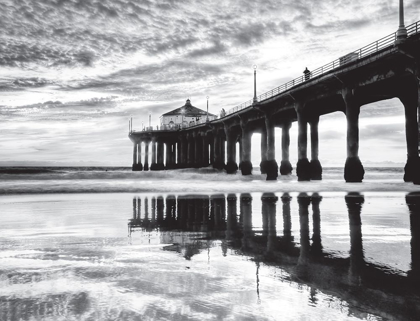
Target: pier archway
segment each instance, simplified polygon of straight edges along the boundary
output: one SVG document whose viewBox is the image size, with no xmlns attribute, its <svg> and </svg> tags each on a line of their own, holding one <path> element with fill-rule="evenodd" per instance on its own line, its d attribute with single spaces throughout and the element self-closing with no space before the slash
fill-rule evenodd
<svg viewBox="0 0 420 321">
<path fill-rule="evenodd" d="M 369 166 L 404 166 L 407 159 L 407 147 L 405 131 L 405 123 L 404 106 L 398 98 L 393 98 L 361 106 L 359 120 L 359 154 L 362 160 Z"/>
</svg>

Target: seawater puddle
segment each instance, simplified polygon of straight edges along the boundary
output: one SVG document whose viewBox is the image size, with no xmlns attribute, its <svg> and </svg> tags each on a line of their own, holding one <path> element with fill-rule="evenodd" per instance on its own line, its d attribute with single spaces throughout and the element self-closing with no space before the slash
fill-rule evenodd
<svg viewBox="0 0 420 321">
<path fill-rule="evenodd" d="M 0 196 L 0 320 L 113 320 L 118 319 L 141 320 L 185 320 L 387 320 L 398 319 L 417 320 L 420 315 L 420 195 L 414 193 L 392 192 L 261 193 L 225 193 L 203 194 L 160 193 L 56 194 Z"/>
</svg>

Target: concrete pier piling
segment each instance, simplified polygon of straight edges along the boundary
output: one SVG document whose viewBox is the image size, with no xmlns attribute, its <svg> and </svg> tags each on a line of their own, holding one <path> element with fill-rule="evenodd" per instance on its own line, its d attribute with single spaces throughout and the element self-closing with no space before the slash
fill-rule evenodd
<svg viewBox="0 0 420 321">
<path fill-rule="evenodd" d="M 242 175 L 251 175 L 252 173 L 251 152 L 251 133 L 245 124 L 242 128 L 241 145 L 241 162 L 240 166 Z"/>
<path fill-rule="evenodd" d="M 275 129 L 274 124 L 271 117 L 265 116 L 265 121 L 267 136 L 267 156 L 266 171 L 267 175 L 266 180 L 277 180 L 278 174 L 278 165 L 275 158 Z"/>
<path fill-rule="evenodd" d="M 342 93 L 343 98 L 345 105 L 345 111 L 347 122 L 347 158 L 345 163 L 344 176 L 346 182 L 362 182 L 365 172 L 362 164 L 359 158 L 358 151 L 359 153 L 359 124 L 360 104 L 357 100 L 353 93 L 353 89 L 345 88 Z"/>
<path fill-rule="evenodd" d="M 292 173 L 293 168 L 290 162 L 289 157 L 290 138 L 290 134 L 291 122 L 284 122 L 282 126 L 282 146 L 281 144 L 282 152 L 282 158 L 280 168 L 280 174 L 283 175 L 288 175 Z"/>
<path fill-rule="evenodd" d="M 261 131 L 261 141 L 260 145 L 261 153 L 261 157 L 260 168 L 261 174 L 266 174 L 267 156 L 267 133 L 265 125 L 263 125 Z"/>
<path fill-rule="evenodd" d="M 319 157 L 319 137 L 318 132 L 319 116 L 316 116 L 309 121 L 310 128 L 311 146 L 311 153 L 310 172 L 310 176 L 311 180 L 321 180 L 322 178 L 322 167 L 318 157 Z"/>
<path fill-rule="evenodd" d="M 308 124 L 305 116 L 302 111 L 297 110 L 298 132 L 298 160 L 296 168 L 296 173 L 298 177 L 298 181 L 309 181 L 311 178 L 311 171 L 310 164 L 307 157 L 307 130 Z"/>
</svg>

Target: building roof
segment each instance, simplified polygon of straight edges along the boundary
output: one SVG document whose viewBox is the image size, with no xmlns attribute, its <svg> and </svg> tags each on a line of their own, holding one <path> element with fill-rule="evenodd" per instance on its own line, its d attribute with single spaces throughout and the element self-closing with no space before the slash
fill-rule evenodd
<svg viewBox="0 0 420 321">
<path fill-rule="evenodd" d="M 185 105 L 181 107 L 175 109 L 162 115 L 163 116 L 177 115 L 192 116 L 206 116 L 207 112 L 192 105 L 190 99 L 187 99 Z M 216 117 L 216 115 L 209 113 L 208 114 L 209 116 L 213 116 Z"/>
</svg>

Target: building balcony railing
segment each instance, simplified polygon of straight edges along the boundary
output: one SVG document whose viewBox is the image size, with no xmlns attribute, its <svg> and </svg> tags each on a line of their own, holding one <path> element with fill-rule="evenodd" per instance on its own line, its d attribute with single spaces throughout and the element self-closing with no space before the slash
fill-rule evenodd
<svg viewBox="0 0 420 321">
<path fill-rule="evenodd" d="M 149 132 L 154 131 L 177 131 L 183 129 L 185 129 L 196 126 L 198 125 L 207 123 L 206 118 L 202 118 L 196 121 L 187 123 L 188 122 L 184 122 L 184 124 L 179 124 L 163 125 L 152 127 L 154 126 L 145 127 L 141 130 L 133 130 L 129 133 Z"/>
</svg>

